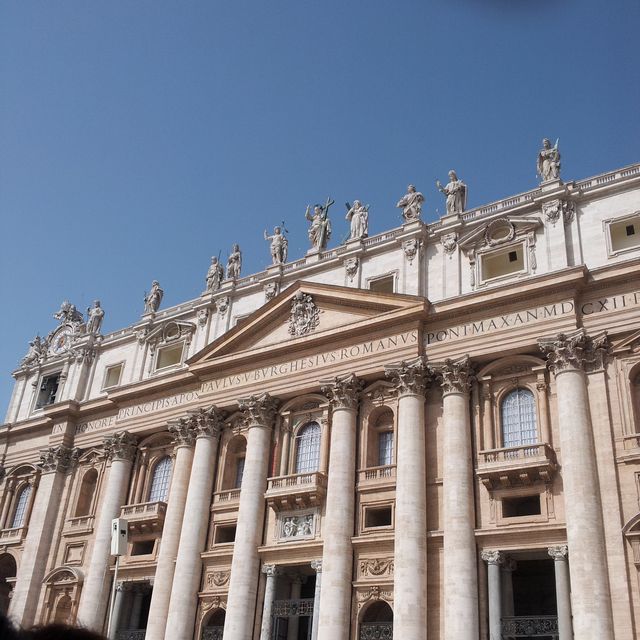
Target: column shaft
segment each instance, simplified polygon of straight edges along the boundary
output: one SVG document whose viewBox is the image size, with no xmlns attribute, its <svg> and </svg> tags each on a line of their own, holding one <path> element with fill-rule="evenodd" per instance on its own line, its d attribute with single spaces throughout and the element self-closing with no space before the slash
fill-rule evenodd
<svg viewBox="0 0 640 640">
<path fill-rule="evenodd" d="M 299 621 L 299 617 L 290 617 L 288 623 L 288 627 L 287 640 L 298 640 Z M 302 582 L 300 578 L 296 576 L 293 580 L 291 585 L 290 600 L 296 600 L 300 599 Z"/>
<path fill-rule="evenodd" d="M 136 586 L 133 596 L 132 610 L 131 611 L 129 625 L 128 625 L 130 629 L 139 629 L 141 619 L 142 601 L 143 603 L 144 594 L 142 590 L 141 591 L 141 586 Z M 144 639 L 146 640 L 146 634 Z"/>
<path fill-rule="evenodd" d="M 556 591 L 558 623 L 559 640 L 573 640 L 573 628 L 571 610 L 571 599 L 569 575 L 569 571 L 567 559 L 567 546 L 558 546 L 549 549 L 549 555 L 554 558 L 555 579 Z"/>
<path fill-rule="evenodd" d="M 398 408 L 395 524 L 394 547 L 394 638 L 405 640 L 420 640 L 424 638 L 427 622 L 427 550 L 425 429 L 424 396 L 415 394 L 400 395 Z"/>
<path fill-rule="evenodd" d="M 199 434 L 196 441 L 177 554 L 166 625 L 165 636 L 168 640 L 192 640 L 198 601 L 197 594 L 200 586 L 202 563 L 200 555 L 205 548 L 213 486 L 218 442 L 217 433 Z"/>
<path fill-rule="evenodd" d="M 244 471 L 242 481 L 230 580 L 224 631 L 224 640 L 246 640 L 252 636 L 259 564 L 258 547 L 261 542 L 265 504 L 264 494 L 266 490 L 271 432 L 271 427 L 255 424 L 249 428 Z"/>
<path fill-rule="evenodd" d="M 326 509 L 323 525 L 324 546 L 323 551 L 323 577 L 320 603 L 318 640 L 348 640 L 350 631 L 353 553 L 351 539 L 353 534 L 355 501 L 356 412 L 355 408 L 342 407 L 333 409 Z"/>
<path fill-rule="evenodd" d="M 565 507 L 567 523 L 567 539 L 571 557 L 570 568 L 573 621 L 576 638 L 596 637 L 605 640 L 613 638 L 610 595 L 606 559 L 604 533 L 591 423 L 584 372 L 573 369 L 567 369 L 557 374 L 556 380 L 560 434 Z"/>
<path fill-rule="evenodd" d="M 312 568 L 316 571 L 316 578 L 314 594 L 314 602 L 312 622 L 312 627 L 311 640 L 317 640 L 318 634 L 320 604 L 322 577 L 322 560 L 316 560 L 311 563 Z"/>
<path fill-rule="evenodd" d="M 443 400 L 444 480 L 443 486 L 444 520 L 443 524 L 444 538 L 444 584 L 443 588 L 445 615 L 444 625 L 446 638 L 454 638 L 458 640 L 476 640 L 478 636 L 478 608 L 474 504 L 468 397 L 466 393 L 453 391 L 445 392 Z"/>
<path fill-rule="evenodd" d="M 160 545 L 145 637 L 146 640 L 163 640 L 171 596 L 171 587 L 174 578 L 175 564 L 177 557 L 189 484 L 189 480 L 194 454 L 193 448 L 189 443 L 177 447 L 166 513 Z"/>
<path fill-rule="evenodd" d="M 112 622 L 110 626 L 110 631 L 109 636 L 110 640 L 115 640 L 118 632 L 121 626 L 121 622 L 123 611 L 125 589 L 122 584 L 118 584 L 116 588 L 114 604 L 112 612 Z"/>
<path fill-rule="evenodd" d="M 502 633 L 501 629 L 502 619 L 502 595 L 501 590 L 502 586 L 501 567 L 503 560 L 501 552 L 490 551 L 488 552 L 483 552 L 482 557 L 487 563 L 488 567 L 488 589 L 489 611 L 489 640 L 502 640 Z"/>
</svg>

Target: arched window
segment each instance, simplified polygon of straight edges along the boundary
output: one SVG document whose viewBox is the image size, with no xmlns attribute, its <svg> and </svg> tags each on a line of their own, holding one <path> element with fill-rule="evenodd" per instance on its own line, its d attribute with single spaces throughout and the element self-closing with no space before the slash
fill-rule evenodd
<svg viewBox="0 0 640 640">
<path fill-rule="evenodd" d="M 501 421 L 503 448 L 512 447 L 537 443 L 538 439 L 537 431 L 535 401 L 534 395 L 530 390 L 523 388 L 517 388 L 508 393 L 501 402 Z"/>
<path fill-rule="evenodd" d="M 168 492 L 172 468 L 172 461 L 169 456 L 165 456 L 157 463 L 154 469 L 150 488 L 148 501 L 151 502 L 162 501 L 166 501 Z"/>
<path fill-rule="evenodd" d="M 23 526 L 26 516 L 27 507 L 32 489 L 31 485 L 26 484 L 21 490 L 17 498 L 11 528 L 18 528 Z"/>
<path fill-rule="evenodd" d="M 360 627 L 359 640 L 367 640 L 381 638 L 392 638 L 393 634 L 393 612 L 389 604 L 381 600 L 372 602 L 365 611 Z"/>
<path fill-rule="evenodd" d="M 317 471 L 319 467 L 321 430 L 320 425 L 316 422 L 310 422 L 299 430 L 295 439 L 296 443 L 295 448 L 296 453 L 295 462 L 295 473 L 307 473 Z"/>
<path fill-rule="evenodd" d="M 90 514 L 94 494 L 97 482 L 98 474 L 96 469 L 90 469 L 84 476 L 81 485 L 75 513 L 75 517 L 85 516 Z"/>
<path fill-rule="evenodd" d="M 236 468 L 234 488 L 241 488 L 244 470 L 245 462 L 245 456 L 241 457 L 238 457 L 236 463 Z"/>
<path fill-rule="evenodd" d="M 66 595 L 62 595 L 57 602 L 53 618 L 53 623 L 58 624 L 68 624 L 70 621 L 72 602 L 70 597 Z"/>
</svg>

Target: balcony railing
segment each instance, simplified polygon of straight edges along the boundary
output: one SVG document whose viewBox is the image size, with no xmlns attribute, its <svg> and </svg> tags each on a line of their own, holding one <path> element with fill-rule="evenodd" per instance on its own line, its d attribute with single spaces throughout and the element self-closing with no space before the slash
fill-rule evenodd
<svg viewBox="0 0 640 640">
<path fill-rule="evenodd" d="M 287 510 L 292 508 L 316 506 L 322 503 L 326 495 L 327 479 L 325 474 L 318 472 L 305 473 L 269 478 L 265 496 L 269 505 L 275 510 Z"/>
<path fill-rule="evenodd" d="M 154 532 L 162 530 L 167 506 L 165 502 L 156 501 L 158 502 L 149 502 L 130 505 L 126 505 L 122 507 L 120 517 L 128 520 L 130 533 L 143 533 Z"/>
<path fill-rule="evenodd" d="M 27 529 L 26 527 L 17 527 L 15 528 L 9 528 L 0 530 L 0 543 L 4 545 L 11 544 L 17 544 L 21 542 L 26 535 Z"/>
<path fill-rule="evenodd" d="M 481 480 L 489 489 L 502 488 L 521 485 L 527 485 L 537 481 L 549 482 L 557 468 L 554 450 L 546 443 L 539 443 L 513 447 L 487 450 L 479 452 L 479 461 L 477 473 Z"/>
<path fill-rule="evenodd" d="M 393 622 L 377 622 L 375 623 L 362 623 L 360 627 L 359 640 L 393 640 Z"/>
<path fill-rule="evenodd" d="M 202 629 L 201 640 L 223 640 L 223 636 L 224 626 L 217 626 L 215 627 L 205 627 Z"/>
<path fill-rule="evenodd" d="M 383 466 L 371 467 L 359 470 L 358 473 L 358 486 L 362 487 L 370 485 L 377 485 L 381 483 L 388 482 L 395 483 L 396 471 L 396 465 L 385 465 Z"/>
<path fill-rule="evenodd" d="M 234 489 L 228 490 L 214 493 L 214 505 L 221 504 L 227 505 L 239 502 L 240 495 L 240 491 L 239 487 Z"/>
<path fill-rule="evenodd" d="M 116 635 L 116 640 L 144 640 L 146 633 L 146 629 L 126 629 L 124 630 L 119 630 Z"/>
<path fill-rule="evenodd" d="M 640 433 L 624 436 L 623 440 L 624 444 L 624 450 L 628 450 L 640 448 Z"/>
<path fill-rule="evenodd" d="M 557 616 L 515 616 L 511 617 L 502 617 L 501 622 L 502 639 L 509 640 L 519 638 L 545 638 L 557 640 L 559 636 Z"/>
<path fill-rule="evenodd" d="M 84 516 L 80 516 L 69 519 L 66 521 L 63 532 L 66 535 L 75 535 L 79 534 L 90 533 L 93 531 L 94 519 L 94 515 L 88 515 Z"/>
<path fill-rule="evenodd" d="M 311 616 L 313 615 L 314 603 L 314 598 L 308 599 L 275 600 L 273 603 L 273 615 L 277 617 L 288 617 Z"/>
</svg>

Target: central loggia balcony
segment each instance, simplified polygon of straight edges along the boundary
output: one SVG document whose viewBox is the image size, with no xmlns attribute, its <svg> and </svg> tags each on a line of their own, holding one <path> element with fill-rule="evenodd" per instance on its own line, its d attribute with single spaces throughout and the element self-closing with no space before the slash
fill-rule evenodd
<svg viewBox="0 0 640 640">
<path fill-rule="evenodd" d="M 167 506 L 165 502 L 156 501 L 123 506 L 121 509 L 120 517 L 128 521 L 130 533 L 144 533 L 157 532 L 162 530 L 165 518 Z"/>
<path fill-rule="evenodd" d="M 27 527 L 17 527 L 13 528 L 9 528 L 0 530 L 0 545 L 8 545 L 19 544 L 23 541 L 26 536 L 27 531 Z"/>
<path fill-rule="evenodd" d="M 322 504 L 326 495 L 327 483 L 327 476 L 319 472 L 311 472 L 285 476 L 281 476 L 268 479 L 268 484 L 265 496 L 270 507 L 277 511 L 318 506 Z"/>
<path fill-rule="evenodd" d="M 382 466 L 370 467 L 358 470 L 357 477 L 358 489 L 362 491 L 373 490 L 378 490 L 386 488 L 391 488 L 395 487 L 396 477 L 396 465 L 384 465 Z"/>
<path fill-rule="evenodd" d="M 542 481 L 546 483 L 550 482 L 557 468 L 555 452 L 549 444 L 542 443 L 538 444 L 531 444 L 514 447 L 487 450 L 479 452 L 479 462 L 476 474 L 489 490 L 527 485 Z"/>
</svg>

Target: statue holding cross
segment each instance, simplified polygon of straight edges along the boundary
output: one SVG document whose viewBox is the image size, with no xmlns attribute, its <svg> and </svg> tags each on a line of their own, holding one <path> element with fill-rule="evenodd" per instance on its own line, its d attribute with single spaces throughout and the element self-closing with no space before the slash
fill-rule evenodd
<svg viewBox="0 0 640 640">
<path fill-rule="evenodd" d="M 313 213 L 311 213 L 311 205 L 307 206 L 305 217 L 311 224 L 308 231 L 309 239 L 314 250 L 320 250 L 325 249 L 330 238 L 331 234 L 331 224 L 328 215 L 329 207 L 335 202 L 331 198 L 327 198 L 325 205 L 316 204 L 313 208 Z"/>
</svg>

